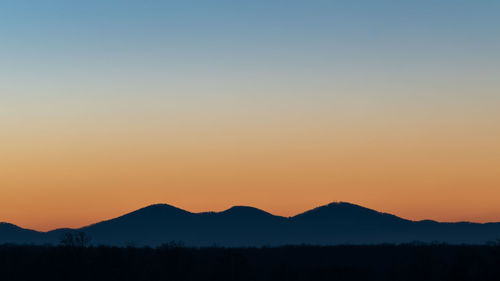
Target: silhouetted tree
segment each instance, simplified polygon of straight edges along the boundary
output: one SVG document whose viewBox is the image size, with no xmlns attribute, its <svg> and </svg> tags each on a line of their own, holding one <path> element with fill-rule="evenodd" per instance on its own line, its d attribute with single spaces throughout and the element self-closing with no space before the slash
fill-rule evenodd
<svg viewBox="0 0 500 281">
<path fill-rule="evenodd" d="M 62 246 L 69 247 L 74 247 L 75 245 L 75 240 L 72 232 L 67 232 L 63 234 L 62 234 L 60 238 L 60 243 Z"/>
<path fill-rule="evenodd" d="M 91 238 L 89 235 L 82 231 L 77 231 L 79 232 L 67 232 L 62 235 L 60 239 L 60 244 L 66 247 L 77 247 L 84 248 L 89 246 L 90 244 Z"/>
<path fill-rule="evenodd" d="M 77 247 L 81 247 L 84 248 L 89 246 L 91 241 L 91 236 L 82 231 L 78 231 L 74 236 L 75 240 L 75 244 Z"/>
</svg>

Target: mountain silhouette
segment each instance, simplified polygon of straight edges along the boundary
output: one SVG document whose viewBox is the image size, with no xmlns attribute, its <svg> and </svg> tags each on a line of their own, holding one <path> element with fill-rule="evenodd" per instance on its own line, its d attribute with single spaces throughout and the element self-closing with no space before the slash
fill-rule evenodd
<svg viewBox="0 0 500 281">
<path fill-rule="evenodd" d="M 20 243 L 35 242 L 39 241 L 41 235 L 40 232 L 35 231 L 21 228 L 15 225 L 8 223 L 0 223 L 0 243 Z"/>
<path fill-rule="evenodd" d="M 323 245 L 357 244 L 404 243 L 416 241 L 427 242 L 440 242 L 454 244 L 483 244 L 500 238 L 500 223 L 442 223 L 428 220 L 422 221 L 413 221 L 404 219 L 391 214 L 383 213 L 357 205 L 343 202 L 336 202 L 310 210 L 292 217 L 276 216 L 256 208 L 243 206 L 236 206 L 221 212 L 210 212 L 194 213 L 165 204 L 152 205 L 113 219 L 104 221 L 78 229 L 59 229 L 47 232 L 39 232 L 22 228 L 6 223 L 0 223 L 0 243 L 35 244 L 57 244 L 64 233 L 81 230 L 90 236 L 94 245 L 105 245 L 122 246 L 126 245 L 147 246 L 156 246 L 173 241 L 183 242 L 186 246 L 222 246 L 231 247 L 272 246 L 300 244 Z"/>
</svg>

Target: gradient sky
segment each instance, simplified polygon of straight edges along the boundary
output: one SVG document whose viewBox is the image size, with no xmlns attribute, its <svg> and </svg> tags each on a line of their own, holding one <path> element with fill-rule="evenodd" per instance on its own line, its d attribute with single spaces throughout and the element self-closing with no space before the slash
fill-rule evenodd
<svg viewBox="0 0 500 281">
<path fill-rule="evenodd" d="M 279 215 L 292 215 L 332 201 L 347 201 L 411 219 L 500 221 L 500 12 L 500 1 L 400 1 L 261 1 L 15 1 L 0 3 L 0 220 L 39 230 L 80 226 L 119 215 L 153 203 L 164 202 L 192 211 L 222 210 L 234 205 L 251 205 Z"/>
</svg>

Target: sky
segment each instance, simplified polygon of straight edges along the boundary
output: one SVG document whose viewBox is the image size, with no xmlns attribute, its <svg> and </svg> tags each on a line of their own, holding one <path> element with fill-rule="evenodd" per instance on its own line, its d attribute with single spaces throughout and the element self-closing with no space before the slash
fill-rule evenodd
<svg viewBox="0 0 500 281">
<path fill-rule="evenodd" d="M 278 215 L 290 216 L 332 201 L 346 201 L 411 219 L 432 219 L 442 221 L 500 221 L 500 1 L 479 0 L 363 1 L 278 0 L 232 1 L 28 1 L 18 0 L 0 2 L 0 220 L 39 230 L 83 226 L 155 203 L 167 203 L 193 212 L 223 210 L 235 205 L 250 205 Z"/>
</svg>

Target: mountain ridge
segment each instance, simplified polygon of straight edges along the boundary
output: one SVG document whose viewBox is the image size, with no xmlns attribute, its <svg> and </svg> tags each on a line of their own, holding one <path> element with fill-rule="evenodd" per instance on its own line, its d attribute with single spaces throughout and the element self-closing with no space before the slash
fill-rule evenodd
<svg viewBox="0 0 500 281">
<path fill-rule="evenodd" d="M 207 246 L 216 245 L 232 247 L 271 246 L 302 244 L 328 245 L 351 244 L 405 243 L 414 241 L 462 244 L 480 244 L 495 240 L 500 237 L 500 223 L 440 222 L 429 220 L 414 221 L 347 202 L 333 202 L 289 217 L 279 216 L 251 206 L 234 206 L 219 212 L 207 212 L 193 213 L 168 204 L 153 204 L 133 211 L 120 216 L 75 229 L 65 228 L 42 232 L 22 228 L 10 223 L 0 223 L 0 244 L 5 243 L 32 244 L 58 243 L 61 235 L 66 232 L 83 231 L 93 238 L 93 245 L 106 245 L 123 246 L 131 243 L 144 246 L 157 246 L 170 241 L 182 241 L 189 246 Z"/>
</svg>

